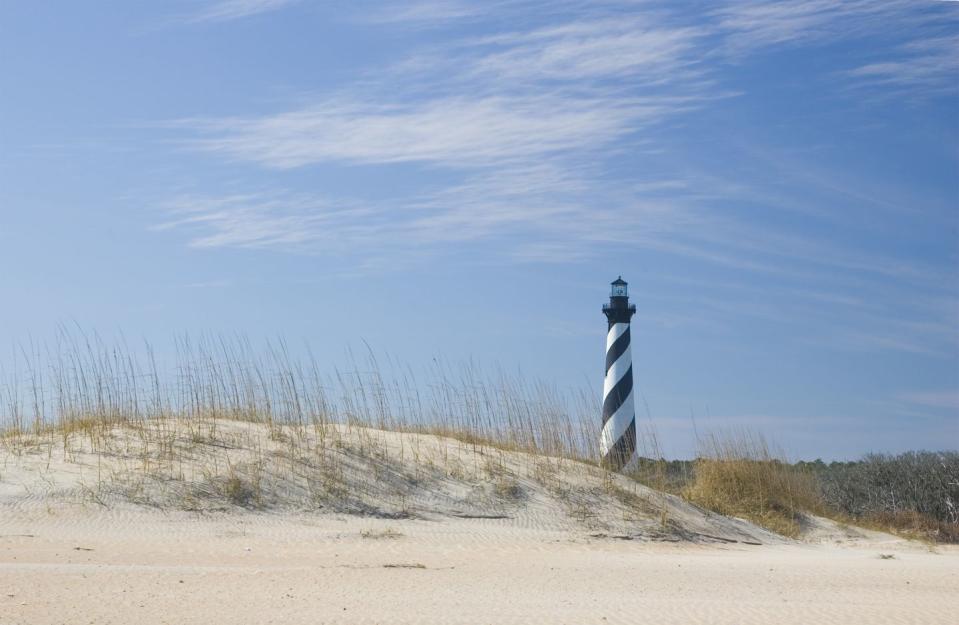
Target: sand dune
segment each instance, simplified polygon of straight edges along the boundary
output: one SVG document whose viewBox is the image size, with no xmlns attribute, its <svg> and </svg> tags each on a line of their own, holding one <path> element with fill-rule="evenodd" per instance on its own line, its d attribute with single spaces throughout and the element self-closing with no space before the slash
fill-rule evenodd
<svg viewBox="0 0 959 625">
<path fill-rule="evenodd" d="M 7 444 L 0 458 L 0 623 L 844 623 L 952 623 L 959 609 L 959 549 L 927 546 L 810 517 L 804 543 L 784 539 L 746 522 L 716 515 L 581 463 L 475 446 L 440 437 L 338 427 L 324 432 L 272 431 L 261 425 L 221 421 L 215 433 L 166 424 L 166 437 L 121 427 L 98 438 L 44 436 Z"/>
<path fill-rule="evenodd" d="M 467 443 L 447 437 L 332 425 L 320 428 L 278 427 L 235 421 L 193 423 L 169 420 L 57 435 L 26 436 L 7 445 L 0 494 L 10 506 L 28 507 L 37 501 L 81 503 L 110 508 L 127 502 L 165 510 L 211 511 L 242 510 L 348 513 L 377 518 L 418 519 L 484 518 L 513 529 L 572 530 L 650 540 L 688 540 L 704 542 L 778 543 L 783 539 L 750 523 L 709 513 L 677 497 L 656 492 L 636 482 L 582 462 Z"/>
</svg>

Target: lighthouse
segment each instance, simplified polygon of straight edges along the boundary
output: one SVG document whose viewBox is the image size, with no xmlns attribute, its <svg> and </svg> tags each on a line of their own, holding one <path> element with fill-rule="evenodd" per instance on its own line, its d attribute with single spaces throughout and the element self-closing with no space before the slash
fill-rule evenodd
<svg viewBox="0 0 959 625">
<path fill-rule="evenodd" d="M 630 320 L 637 309 L 628 302 L 628 285 L 621 276 L 612 282 L 609 303 L 603 305 L 602 309 L 608 321 L 608 330 L 606 342 L 606 356 L 600 448 L 601 463 L 611 470 L 617 471 L 623 468 L 632 460 L 637 448 L 633 390 L 633 376 L 630 345 Z"/>
</svg>

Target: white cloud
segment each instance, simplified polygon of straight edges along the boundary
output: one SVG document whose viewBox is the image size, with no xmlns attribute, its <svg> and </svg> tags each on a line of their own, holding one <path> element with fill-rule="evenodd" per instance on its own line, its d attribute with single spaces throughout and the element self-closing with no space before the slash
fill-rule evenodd
<svg viewBox="0 0 959 625">
<path fill-rule="evenodd" d="M 226 209 L 206 199 L 192 199 L 193 214 L 165 225 L 212 231 L 191 241 L 198 246 L 278 247 L 328 249 L 347 239 L 354 248 L 377 237 L 397 243 L 374 246 L 382 254 L 396 254 L 403 246 L 417 254 L 432 246 L 489 238 L 517 240 L 522 233 L 536 242 L 510 243 L 509 256 L 529 260 L 558 260 L 591 255 L 597 242 L 642 234 L 649 237 L 672 227 L 675 219 L 688 219 L 679 203 L 636 199 L 636 191 L 611 189 L 596 183 L 603 175 L 602 162 L 643 129 L 682 114 L 713 96 L 685 69 L 694 64 L 692 40 L 698 35 L 689 29 L 658 28 L 644 20 L 613 22 L 603 19 L 469 40 L 456 48 L 457 73 L 431 62 L 396 68 L 390 88 L 400 83 L 411 87 L 386 91 L 360 86 L 296 110 L 261 116 L 181 121 L 178 125 L 196 131 L 190 147 L 280 170 L 329 163 L 363 165 L 415 163 L 452 172 L 460 181 L 412 196 L 380 200 L 372 204 L 349 200 L 353 213 L 344 212 L 337 221 L 322 217 L 324 209 L 284 197 L 229 198 Z M 621 88 L 598 79 L 636 80 L 659 87 L 641 96 L 625 96 Z M 578 65 L 565 76 L 560 69 L 578 59 Z M 370 224 L 371 214 L 390 217 Z M 506 72 L 511 65 L 525 68 Z M 587 76 L 598 80 L 584 85 Z M 335 242 L 326 236 L 336 231 Z"/>
<path fill-rule="evenodd" d="M 903 400 L 910 403 L 933 408 L 944 408 L 959 413 L 959 390 L 945 390 L 943 391 L 926 391 L 906 393 L 899 395 L 899 399 Z"/>
<path fill-rule="evenodd" d="M 959 36 L 933 38 L 907 43 L 898 49 L 899 55 L 896 60 L 888 60 L 866 64 L 849 71 L 849 75 L 857 79 L 860 86 L 885 87 L 889 92 L 901 94 L 906 91 L 912 94 L 918 93 L 927 95 L 942 92 L 954 94 L 959 93 Z"/>
<path fill-rule="evenodd" d="M 908 90 L 911 98 L 947 93 L 953 96 L 959 87 L 959 41 L 954 32 L 959 23 L 959 7 L 952 3 L 905 0 L 798 0 L 787 2 L 770 2 L 763 0 L 753 2 L 732 2 L 712 12 L 724 34 L 726 54 L 735 58 L 745 58 L 760 48 L 775 49 L 802 46 L 809 47 L 881 37 L 882 43 L 873 44 L 876 60 L 836 72 L 840 79 L 854 78 L 854 86 L 871 88 L 871 93 L 882 95 L 900 95 Z M 889 41 L 902 40 L 899 45 L 889 45 Z"/>
<path fill-rule="evenodd" d="M 235 247 L 326 254 L 349 254 L 361 248 L 366 256 L 394 258 L 414 256 L 443 247 L 482 240 L 500 239 L 506 255 L 515 259 L 557 262 L 594 255 L 596 242 L 641 237 L 653 238 L 663 233 L 677 230 L 696 219 L 680 206 L 664 202 L 635 201 L 627 218 L 620 210 L 602 206 L 612 201 L 577 171 L 546 163 L 509 170 L 492 169 L 468 176 L 459 184 L 423 193 L 370 202 L 346 198 L 326 198 L 283 191 L 218 196 L 183 195 L 162 206 L 171 218 L 155 226 L 155 230 L 182 230 L 190 233 L 190 246 L 202 248 Z"/>
<path fill-rule="evenodd" d="M 743 53 L 756 48 L 786 44 L 807 44 L 831 40 L 846 39 L 889 27 L 889 20 L 895 16 L 904 19 L 909 17 L 916 4 L 913 0 L 845 0 L 841 2 L 830 0 L 798 0 L 782 2 L 770 2 L 766 0 L 742 1 L 737 0 L 726 4 L 713 11 L 720 29 L 726 32 L 727 42 L 730 52 Z"/>
<path fill-rule="evenodd" d="M 486 10 L 497 6 L 491 2 L 492 7 L 458 0 L 411 0 L 391 4 L 363 12 L 362 20 L 376 23 L 392 24 L 401 23 L 426 24 L 446 23 L 450 21 L 479 16 Z"/>
<path fill-rule="evenodd" d="M 211 4 L 194 16 L 190 21 L 228 21 L 252 16 L 258 14 L 283 9 L 301 0 L 220 0 Z"/>
<path fill-rule="evenodd" d="M 481 75 L 494 76 L 499 79 L 577 81 L 623 77 L 642 77 L 645 85 L 664 82 L 677 83 L 682 77 L 676 73 L 687 69 L 701 61 L 694 52 L 707 31 L 703 28 L 662 26 L 649 18 L 620 18 L 577 22 L 488 38 L 476 42 L 486 46 L 490 51 L 476 62 L 470 76 Z"/>
<path fill-rule="evenodd" d="M 289 168 L 324 162 L 369 164 L 421 162 L 448 167 L 503 165 L 569 150 L 598 147 L 633 130 L 638 123 L 659 118 L 677 109 L 663 101 L 623 100 L 585 98 L 573 101 L 561 96 L 547 94 L 522 96 L 492 96 L 483 98 L 453 97 L 414 103 L 377 106 L 348 100 L 320 102 L 306 109 L 262 117 L 188 121 L 207 136 L 191 142 L 192 147 L 279 168 Z"/>
<path fill-rule="evenodd" d="M 647 126 L 678 116 L 717 94 L 695 73 L 697 29 L 658 26 L 647 17 L 624 20 L 594 19 L 462 41 L 442 51 L 431 51 L 378 74 L 374 85 L 361 83 L 297 109 L 268 115 L 184 121 L 180 124 L 197 132 L 191 146 L 276 168 L 289 168 L 327 162 L 370 164 L 417 162 L 456 168 L 514 165 L 559 154 L 596 150 Z M 629 86 L 642 86 L 642 95 L 626 95 Z"/>
<path fill-rule="evenodd" d="M 346 202 L 336 202 L 300 194 L 271 192 L 256 194 L 236 194 L 223 196 L 195 195 L 183 195 L 165 203 L 163 207 L 170 215 L 171 219 L 155 226 L 156 230 L 184 229 L 194 233 L 189 245 L 199 248 L 231 247 L 340 252 L 344 251 L 343 245 L 353 244 L 347 233 L 374 232 L 370 211 Z"/>
</svg>

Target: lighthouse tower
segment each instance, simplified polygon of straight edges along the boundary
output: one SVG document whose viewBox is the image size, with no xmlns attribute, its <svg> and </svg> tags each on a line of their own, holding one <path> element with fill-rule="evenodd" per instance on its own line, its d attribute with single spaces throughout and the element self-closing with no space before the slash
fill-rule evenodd
<svg viewBox="0 0 959 625">
<path fill-rule="evenodd" d="M 608 331 L 606 343 L 606 360 L 603 396 L 602 427 L 600 445 L 601 462 L 606 467 L 615 471 L 622 469 L 632 460 L 636 450 L 636 431 L 633 392 L 633 377 L 630 344 L 630 320 L 637 309 L 628 303 L 627 283 L 620 277 L 611 283 L 610 303 L 603 305 L 603 312 L 608 320 Z"/>
</svg>

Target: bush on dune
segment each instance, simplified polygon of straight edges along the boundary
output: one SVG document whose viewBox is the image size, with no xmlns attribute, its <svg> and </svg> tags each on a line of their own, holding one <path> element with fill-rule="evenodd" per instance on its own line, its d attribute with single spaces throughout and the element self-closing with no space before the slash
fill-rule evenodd
<svg viewBox="0 0 959 625">
<path fill-rule="evenodd" d="M 764 437 L 746 432 L 726 435 L 711 435 L 700 441 L 700 449 L 691 481 L 682 491 L 682 495 L 691 502 L 721 514 L 745 518 L 782 535 L 796 537 L 801 531 L 801 515 L 806 512 L 822 512 L 823 506 L 814 476 L 809 472 L 783 461 L 772 453 Z"/>
</svg>

